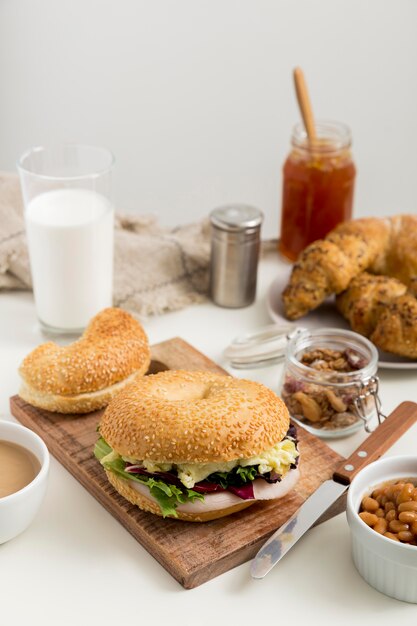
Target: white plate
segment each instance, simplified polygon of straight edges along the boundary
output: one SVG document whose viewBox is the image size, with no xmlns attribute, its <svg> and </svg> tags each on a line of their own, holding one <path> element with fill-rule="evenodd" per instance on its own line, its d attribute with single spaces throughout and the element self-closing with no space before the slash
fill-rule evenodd
<svg viewBox="0 0 417 626">
<path fill-rule="evenodd" d="M 329 327 L 345 329 L 351 329 L 348 323 L 337 310 L 334 303 L 334 298 L 329 298 L 317 309 L 313 310 L 306 316 L 293 323 L 308 328 Z M 288 282 L 292 267 L 288 267 L 280 271 L 280 275 L 274 280 L 270 286 L 267 294 L 266 303 L 268 312 L 272 320 L 278 324 L 288 324 L 288 320 L 284 316 L 281 294 Z M 379 367 L 391 369 L 417 369 L 417 361 L 407 359 L 407 358 L 384 352 L 378 349 L 379 355 Z"/>
</svg>

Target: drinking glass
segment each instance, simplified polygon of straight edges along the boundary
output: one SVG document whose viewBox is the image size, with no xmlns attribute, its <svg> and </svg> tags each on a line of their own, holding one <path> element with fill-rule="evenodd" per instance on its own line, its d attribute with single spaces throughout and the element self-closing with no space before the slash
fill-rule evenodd
<svg viewBox="0 0 417 626">
<path fill-rule="evenodd" d="M 42 329 L 48 332 L 69 334 L 82 332 L 91 318 L 102 309 L 112 305 L 114 209 L 111 200 L 111 173 L 114 162 L 113 154 L 105 149 L 86 145 L 66 144 L 60 146 L 30 148 L 17 162 L 24 202 L 26 229 L 36 310 Z"/>
</svg>

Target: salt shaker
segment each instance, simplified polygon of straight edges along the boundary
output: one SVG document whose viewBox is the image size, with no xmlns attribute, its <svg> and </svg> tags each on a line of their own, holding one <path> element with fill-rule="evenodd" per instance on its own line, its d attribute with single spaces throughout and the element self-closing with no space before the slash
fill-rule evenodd
<svg viewBox="0 0 417 626">
<path fill-rule="evenodd" d="M 260 231 L 263 218 L 262 212 L 256 208 L 239 204 L 220 207 L 211 212 L 210 217 L 212 231 L 210 273 L 210 296 L 214 303 L 222 307 L 237 308 L 248 306 L 254 301 L 256 294 L 257 270 L 260 246 Z"/>
</svg>

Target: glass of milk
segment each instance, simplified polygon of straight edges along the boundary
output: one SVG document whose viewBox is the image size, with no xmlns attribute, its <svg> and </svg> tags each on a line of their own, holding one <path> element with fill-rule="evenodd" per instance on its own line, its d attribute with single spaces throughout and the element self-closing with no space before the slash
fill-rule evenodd
<svg viewBox="0 0 417 626">
<path fill-rule="evenodd" d="M 19 159 L 18 166 L 24 202 L 26 228 L 34 294 L 37 313 L 42 328 L 48 332 L 69 334 L 81 332 L 96 313 L 112 304 L 114 210 L 111 200 L 111 172 L 114 161 L 113 155 L 106 149 L 84 145 L 68 144 L 54 147 L 37 147 L 29 150 Z"/>
</svg>

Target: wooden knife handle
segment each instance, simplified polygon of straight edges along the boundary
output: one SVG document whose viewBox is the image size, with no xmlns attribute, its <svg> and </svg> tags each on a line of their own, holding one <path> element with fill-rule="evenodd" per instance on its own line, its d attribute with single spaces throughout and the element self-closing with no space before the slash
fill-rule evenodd
<svg viewBox="0 0 417 626">
<path fill-rule="evenodd" d="M 333 475 L 333 480 L 343 484 L 349 484 L 358 472 L 370 463 L 376 460 L 394 444 L 417 420 L 417 404 L 409 401 L 405 401 L 398 406 L 369 436 L 350 456 L 349 458 L 342 462 Z"/>
</svg>

